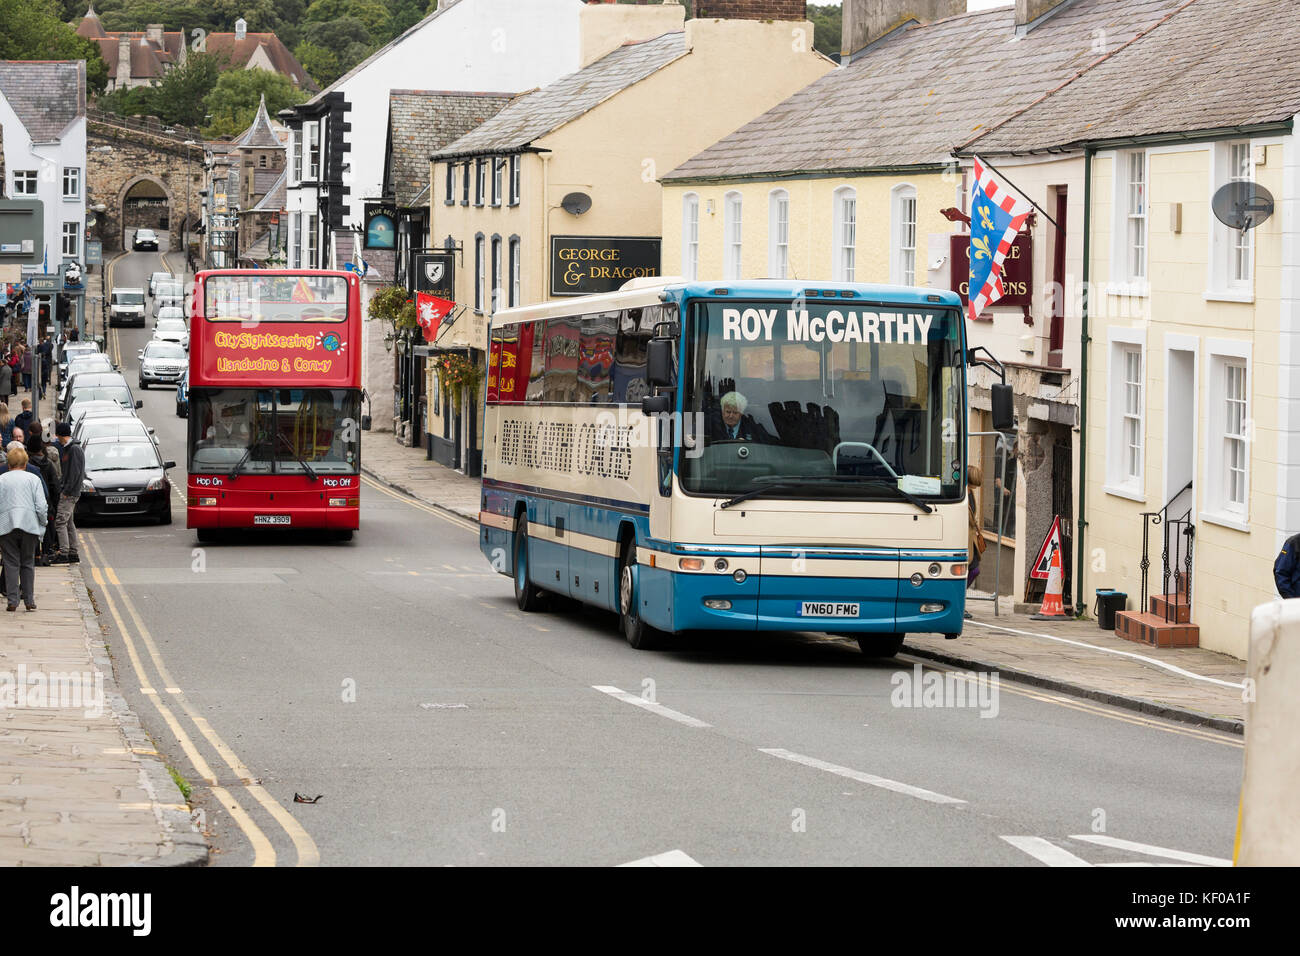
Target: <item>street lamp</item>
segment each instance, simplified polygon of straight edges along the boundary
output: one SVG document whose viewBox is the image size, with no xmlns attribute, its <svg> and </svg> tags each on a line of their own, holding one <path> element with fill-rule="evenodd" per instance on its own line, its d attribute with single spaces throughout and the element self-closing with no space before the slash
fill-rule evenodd
<svg viewBox="0 0 1300 956">
<path fill-rule="evenodd" d="M 189 237 L 191 210 L 190 197 L 192 186 L 191 147 L 197 145 L 195 141 L 190 138 L 183 142 L 186 148 L 187 166 L 187 175 L 185 192 L 186 206 L 185 222 L 183 233 L 183 241 L 187 267 L 190 260 L 190 250 Z"/>
</svg>

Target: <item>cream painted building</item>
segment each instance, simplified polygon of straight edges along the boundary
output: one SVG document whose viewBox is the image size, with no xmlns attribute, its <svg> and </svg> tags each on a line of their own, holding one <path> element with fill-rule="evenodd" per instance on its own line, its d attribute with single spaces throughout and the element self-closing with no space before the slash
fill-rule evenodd
<svg viewBox="0 0 1300 956">
<path fill-rule="evenodd" d="M 1300 11 L 1259 0 L 1204 0 L 1180 10 L 1160 27 L 976 143 L 975 148 L 1016 150 L 1025 162 L 1059 163 L 1064 155 L 1083 165 L 1090 199 L 1086 206 L 1088 242 L 1087 376 L 1081 425 L 1086 438 L 1082 554 L 1084 595 L 1109 586 L 1130 595 L 1118 632 L 1134 640 L 1177 644 L 1199 639 L 1200 646 L 1245 657 L 1252 608 L 1276 598 L 1272 567 L 1283 540 L 1300 530 L 1300 147 L 1294 127 L 1300 108 L 1300 70 L 1283 48 L 1300 26 Z M 1257 212 L 1268 217 L 1240 230 L 1215 215 L 1212 199 L 1223 190 L 1252 194 L 1262 187 L 1274 198 Z M 1146 607 L 1141 601 L 1144 525 L 1149 566 Z M 1248 76 L 1233 71 L 1243 57 L 1258 65 Z M 1217 39 L 1211 50 L 1195 41 L 1210 29 Z M 1197 108 L 1190 112 L 1187 90 L 1199 90 Z"/>
<path fill-rule="evenodd" d="M 1112 47 L 1125 44 L 1177 6 L 1177 0 L 1040 0 L 968 14 L 964 2 L 845 0 L 844 65 L 664 176 L 664 270 L 700 278 L 781 277 L 887 283 L 954 289 L 952 243 L 967 244 L 965 226 L 948 217 L 969 211 L 970 157 L 954 158 L 953 148 L 998 125 L 1096 61 L 1098 30 Z M 1077 278 L 1082 270 L 1083 164 L 1079 157 L 994 160 L 1044 210 L 1032 228 L 1027 304 L 994 306 L 968 327 L 969 344 L 985 346 L 1007 366 L 1007 381 L 1015 387 L 1019 422 L 1015 444 L 1008 446 L 1005 516 L 999 515 L 990 481 L 977 495 L 985 538 L 990 543 L 977 586 L 991 591 L 998 543 L 1002 545 L 999 591 L 1022 600 L 1042 594 L 1027 591 L 1027 567 L 1057 513 L 1070 529 L 1079 470 L 1077 423 L 1080 303 Z M 991 372 L 973 371 L 972 432 L 991 431 L 988 413 Z M 970 454 L 992 476 L 998 463 L 995 435 L 973 439 Z M 1054 283 L 1066 293 L 1057 304 Z M 968 147 L 978 154 L 982 139 Z"/>
<path fill-rule="evenodd" d="M 771 19 L 767 15 L 791 6 L 786 0 L 747 4 L 759 19 L 685 20 L 681 5 L 589 5 L 583 9 L 583 70 L 517 99 L 479 127 L 435 154 L 431 170 L 430 234 L 436 247 L 449 243 L 460 252 L 456 298 L 463 308 L 452 323 L 444 323 L 434 349 L 459 351 L 481 362 L 491 314 L 497 309 L 566 294 L 617 288 L 629 277 L 660 274 L 662 174 L 831 70 L 833 62 L 812 50 L 812 27 L 808 21 Z M 428 429 L 435 459 L 476 474 L 482 407 L 458 409 L 461 428 L 438 402 L 430 401 Z M 430 367 L 429 395 L 438 390 Z"/>
</svg>

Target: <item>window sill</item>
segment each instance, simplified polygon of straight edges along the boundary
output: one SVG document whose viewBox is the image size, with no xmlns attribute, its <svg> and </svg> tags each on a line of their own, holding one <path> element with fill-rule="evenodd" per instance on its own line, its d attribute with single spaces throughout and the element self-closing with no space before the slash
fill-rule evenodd
<svg viewBox="0 0 1300 956">
<path fill-rule="evenodd" d="M 1105 290 L 1107 295 L 1122 297 L 1145 298 L 1150 297 L 1150 290 L 1149 283 L 1142 281 L 1134 281 L 1121 283 L 1106 283 Z"/>
<path fill-rule="evenodd" d="M 1239 291 L 1223 289 L 1219 290 L 1210 290 L 1203 293 L 1203 300 L 1209 302 L 1223 302 L 1253 304 L 1255 300 L 1254 291 Z"/>
<path fill-rule="evenodd" d="M 1146 498 L 1144 494 L 1130 486 L 1119 486 L 1107 484 L 1103 486 L 1103 491 L 1107 494 L 1131 500 L 1140 503 L 1145 504 Z"/>
<path fill-rule="evenodd" d="M 61 198 L 66 202 L 77 202 L 81 201 L 82 196 L 71 196 L 65 195 Z"/>
<path fill-rule="evenodd" d="M 1253 530 L 1249 523 L 1240 516 L 1235 514 L 1222 512 L 1201 512 L 1199 518 L 1203 522 L 1220 526 L 1245 533 L 1249 533 Z"/>
</svg>

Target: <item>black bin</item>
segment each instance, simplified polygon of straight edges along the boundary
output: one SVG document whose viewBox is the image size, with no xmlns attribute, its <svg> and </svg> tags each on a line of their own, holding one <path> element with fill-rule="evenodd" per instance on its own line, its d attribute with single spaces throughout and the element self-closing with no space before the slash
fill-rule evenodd
<svg viewBox="0 0 1300 956">
<path fill-rule="evenodd" d="M 1127 603 L 1127 593 L 1108 589 L 1096 589 L 1095 613 L 1101 630 L 1115 630 L 1117 612 L 1125 610 Z"/>
</svg>

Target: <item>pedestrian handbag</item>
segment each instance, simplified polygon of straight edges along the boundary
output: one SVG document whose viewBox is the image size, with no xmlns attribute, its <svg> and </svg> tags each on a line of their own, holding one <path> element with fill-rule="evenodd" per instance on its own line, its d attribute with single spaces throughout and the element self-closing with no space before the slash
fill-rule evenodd
<svg viewBox="0 0 1300 956">
<path fill-rule="evenodd" d="M 974 510 L 973 497 L 970 501 L 969 516 L 968 522 L 970 533 L 971 545 L 977 556 L 983 555 L 987 547 L 987 543 L 977 522 Z"/>
</svg>

